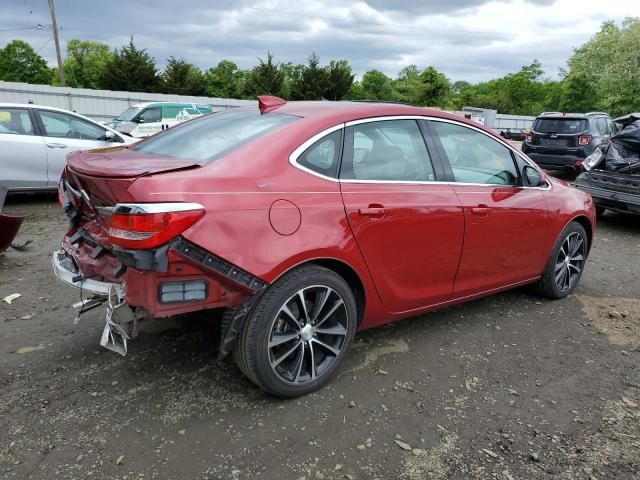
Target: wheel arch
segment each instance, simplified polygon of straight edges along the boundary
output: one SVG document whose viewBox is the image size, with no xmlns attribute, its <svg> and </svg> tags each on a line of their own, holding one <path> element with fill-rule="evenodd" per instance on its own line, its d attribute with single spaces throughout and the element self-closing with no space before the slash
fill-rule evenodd
<svg viewBox="0 0 640 480">
<path fill-rule="evenodd" d="M 360 276 L 353 267 L 344 261 L 328 257 L 320 257 L 306 260 L 300 263 L 294 265 L 279 274 L 278 279 L 286 274 L 301 267 L 311 265 L 318 265 L 332 271 L 341 277 L 350 287 L 354 295 L 358 314 L 357 323 L 358 328 L 363 320 L 366 301 L 364 284 Z"/>
<path fill-rule="evenodd" d="M 587 234 L 588 247 L 587 251 L 589 251 L 592 245 L 593 237 L 593 225 L 590 219 L 583 215 L 579 215 L 575 217 L 570 221 L 580 224 L 585 230 Z"/>
</svg>

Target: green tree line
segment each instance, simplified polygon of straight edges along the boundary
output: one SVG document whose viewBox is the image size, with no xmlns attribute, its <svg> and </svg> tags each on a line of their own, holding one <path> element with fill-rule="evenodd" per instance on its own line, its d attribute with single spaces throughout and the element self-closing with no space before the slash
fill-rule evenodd
<svg viewBox="0 0 640 480">
<path fill-rule="evenodd" d="M 547 78 L 540 62 L 536 59 L 518 71 L 498 78 L 473 84 L 465 81 L 452 82 L 432 65 L 422 69 L 415 65 L 406 66 L 393 78 L 376 69 L 368 70 L 357 81 L 347 59 L 332 60 L 325 64 L 313 52 L 304 64 L 278 62 L 269 51 L 253 68 L 241 69 L 233 61 L 223 60 L 205 71 L 183 58 L 169 58 L 164 69 L 159 70 L 155 60 L 147 51 L 136 46 L 132 40 L 121 48 L 113 50 L 106 44 L 76 39 L 68 40 L 64 67 L 67 86 L 82 88 L 167 93 L 230 98 L 253 98 L 261 94 L 269 94 L 292 100 L 382 100 L 459 110 L 465 105 L 495 109 L 502 113 L 537 115 L 543 111 L 578 111 L 601 110 L 617 115 L 640 110 L 640 82 L 637 78 L 640 67 L 640 18 L 627 18 L 619 27 L 612 21 L 605 22 L 597 33 L 574 51 L 558 80 Z M 0 80 L 56 85 L 58 73 L 25 41 L 13 40 L 0 50 Z"/>
</svg>

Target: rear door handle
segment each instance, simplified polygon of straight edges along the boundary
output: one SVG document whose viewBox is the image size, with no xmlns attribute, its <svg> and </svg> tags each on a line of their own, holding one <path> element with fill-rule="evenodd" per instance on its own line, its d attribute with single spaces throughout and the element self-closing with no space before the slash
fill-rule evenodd
<svg viewBox="0 0 640 480">
<path fill-rule="evenodd" d="M 47 147 L 52 148 L 67 148 L 68 145 L 67 144 L 59 143 L 46 143 Z"/>
<path fill-rule="evenodd" d="M 377 204 L 371 204 L 366 208 L 362 208 L 358 209 L 358 214 L 366 216 L 383 216 L 386 211 L 383 205 Z"/>
<path fill-rule="evenodd" d="M 471 213 L 479 216 L 484 217 L 488 216 L 489 211 L 490 209 L 487 205 L 481 204 L 479 205 L 471 208 Z"/>
</svg>

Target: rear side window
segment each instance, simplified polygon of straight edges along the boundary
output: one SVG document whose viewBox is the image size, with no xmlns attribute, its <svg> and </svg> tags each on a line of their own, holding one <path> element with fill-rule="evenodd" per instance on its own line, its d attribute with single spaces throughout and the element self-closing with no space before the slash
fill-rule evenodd
<svg viewBox="0 0 640 480">
<path fill-rule="evenodd" d="M 388 181 L 431 181 L 435 179 L 432 164 L 423 137 L 415 120 L 387 120 L 364 123 L 350 127 L 352 134 L 352 144 L 349 149 L 352 153 L 352 158 L 345 159 L 344 167 L 341 172 L 341 178 L 346 179 Z"/>
<path fill-rule="evenodd" d="M 12 109 L 0 108 L 0 134 L 34 135 L 33 125 L 30 118 L 28 111 L 24 109 Z"/>
<path fill-rule="evenodd" d="M 317 141 L 312 145 L 297 159 L 297 163 L 302 166 L 322 175 L 334 178 L 338 176 L 337 175 L 342 144 L 342 129 L 329 134 Z"/>
<path fill-rule="evenodd" d="M 534 132 L 543 133 L 568 134 L 578 134 L 588 130 L 588 120 L 584 119 L 566 118 L 539 118 L 535 120 L 533 128 Z"/>
<path fill-rule="evenodd" d="M 199 163 L 209 163 L 245 144 L 298 119 L 296 116 L 273 113 L 261 114 L 256 110 L 241 110 L 213 114 L 197 118 L 155 135 L 133 147 L 132 150 L 154 155 L 164 156 L 195 161 Z"/>
</svg>

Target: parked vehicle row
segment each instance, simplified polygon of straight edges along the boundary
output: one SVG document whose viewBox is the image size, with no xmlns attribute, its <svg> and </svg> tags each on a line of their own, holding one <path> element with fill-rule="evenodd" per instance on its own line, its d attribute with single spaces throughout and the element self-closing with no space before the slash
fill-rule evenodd
<svg viewBox="0 0 640 480">
<path fill-rule="evenodd" d="M 259 108 L 242 108 L 194 119 L 127 147 L 70 154 L 60 187 L 61 202 L 72 223 L 60 250 L 53 254 L 54 271 L 61 280 L 94 296 L 78 306 L 82 311 L 107 301 L 107 319 L 101 344 L 124 354 L 140 318 L 155 318 L 211 309 L 224 309 L 220 353 L 231 352 L 245 375 L 268 392 L 285 397 L 305 394 L 322 386 L 339 367 L 357 331 L 521 285 L 534 284 L 549 298 L 562 298 L 572 292 L 579 280 L 590 248 L 595 224 L 594 206 L 589 195 L 545 174 L 531 160 L 488 129 L 454 115 L 401 105 L 339 102 L 289 102 L 272 97 L 260 97 Z"/>
</svg>

